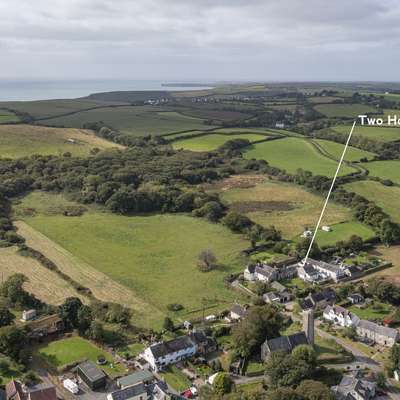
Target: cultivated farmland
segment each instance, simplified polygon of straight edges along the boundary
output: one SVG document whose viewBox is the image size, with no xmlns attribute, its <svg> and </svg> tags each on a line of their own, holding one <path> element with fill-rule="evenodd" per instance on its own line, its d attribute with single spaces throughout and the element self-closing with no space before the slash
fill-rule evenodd
<svg viewBox="0 0 400 400">
<path fill-rule="evenodd" d="M 0 157 L 11 158 L 15 158 L 27 156 L 34 154 L 49 155 L 56 155 L 69 152 L 74 155 L 83 156 L 89 155 L 91 149 L 96 148 L 103 149 L 115 147 L 123 147 L 95 136 L 91 131 L 79 129 L 59 128 L 53 128 L 20 124 L 15 125 L 0 125 Z"/>
<path fill-rule="evenodd" d="M 366 105 L 356 104 L 322 104 L 314 107 L 316 111 L 330 118 L 341 118 L 339 117 L 348 118 L 356 118 L 359 114 L 372 113 L 376 113 L 377 109 L 371 107 Z"/>
<path fill-rule="evenodd" d="M 400 223 L 400 210 L 399 206 L 400 192 L 400 188 L 395 186 L 391 187 L 385 186 L 379 182 L 369 181 L 365 181 L 353 182 L 345 185 L 346 189 L 366 198 L 367 199 L 376 203 L 380 207 L 397 222 Z"/>
<path fill-rule="evenodd" d="M 19 121 L 19 117 L 13 113 L 9 111 L 0 109 L 0 124 L 5 123 L 15 122 Z"/>
<path fill-rule="evenodd" d="M 265 139 L 265 136 L 258 134 L 251 133 L 247 134 L 246 133 L 240 134 L 222 134 L 212 133 L 208 135 L 179 140 L 173 143 L 173 147 L 176 149 L 182 149 L 194 151 L 211 151 L 216 149 L 221 146 L 225 143 L 230 140 L 237 139 L 246 139 L 252 142 Z"/>
<path fill-rule="evenodd" d="M 184 115 L 170 110 L 166 108 L 147 106 L 125 106 L 123 107 L 108 107 L 75 113 L 67 116 L 49 119 L 41 122 L 48 125 L 63 126 L 81 128 L 85 123 L 102 121 L 106 125 L 119 130 L 124 133 L 136 136 L 142 136 L 150 134 L 162 135 L 163 134 L 191 130 L 201 130 L 213 128 L 212 126 L 206 125 L 202 119 Z"/>
<path fill-rule="evenodd" d="M 232 301 L 237 295 L 225 287 L 223 279 L 226 274 L 241 270 L 245 261 L 239 258 L 239 251 L 249 245 L 240 235 L 233 234 L 221 225 L 209 223 L 203 220 L 184 215 L 161 215 L 129 217 L 94 211 L 90 211 L 79 217 L 68 217 L 57 215 L 39 215 L 32 217 L 25 217 L 25 221 L 32 227 L 57 244 L 58 252 L 65 250 L 67 254 L 78 262 L 76 269 L 82 274 L 86 274 L 86 269 L 92 272 L 97 271 L 102 275 L 108 276 L 114 282 L 131 290 L 138 300 L 136 309 L 140 306 L 145 310 L 143 303 L 148 304 L 147 310 L 154 308 L 166 312 L 166 306 L 171 303 L 182 303 L 186 312 L 198 310 L 204 297 L 213 303 L 223 305 L 225 301 Z M 209 248 L 213 250 L 222 266 L 219 270 L 203 273 L 197 270 L 197 256 L 200 251 Z M 119 302 L 125 302 L 125 296 L 113 289 L 114 296 L 121 296 Z M 87 279 L 85 285 L 92 287 Z"/>
<path fill-rule="evenodd" d="M 400 139 L 400 128 L 378 127 L 373 127 L 356 125 L 353 135 L 375 140 L 379 142 L 388 142 Z M 339 125 L 331 128 L 335 132 L 343 133 L 348 135 L 352 126 L 346 125 Z"/>
<path fill-rule="evenodd" d="M 280 139 L 256 144 L 251 146 L 243 155 L 249 159 L 264 159 L 271 165 L 285 170 L 290 173 L 294 173 L 300 168 L 311 172 L 316 175 L 333 176 L 337 166 L 337 162 L 326 157 L 313 146 L 312 142 L 298 138 L 291 138 Z M 355 171 L 353 168 L 343 165 L 339 175 L 345 175 Z"/>
</svg>

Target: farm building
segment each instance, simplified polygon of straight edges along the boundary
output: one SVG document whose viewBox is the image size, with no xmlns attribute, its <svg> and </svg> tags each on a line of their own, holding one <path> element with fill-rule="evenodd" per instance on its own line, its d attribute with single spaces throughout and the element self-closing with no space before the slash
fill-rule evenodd
<svg viewBox="0 0 400 400">
<path fill-rule="evenodd" d="M 154 376 L 150 371 L 143 369 L 145 370 L 141 370 L 120 378 L 117 381 L 117 386 L 121 389 L 138 384 L 139 383 L 146 383 L 146 384 L 150 383 L 154 380 Z"/>
<path fill-rule="evenodd" d="M 77 369 L 77 373 L 80 378 L 93 390 L 104 388 L 106 384 L 106 374 L 100 369 L 91 361 L 87 361 L 78 365 Z"/>
</svg>

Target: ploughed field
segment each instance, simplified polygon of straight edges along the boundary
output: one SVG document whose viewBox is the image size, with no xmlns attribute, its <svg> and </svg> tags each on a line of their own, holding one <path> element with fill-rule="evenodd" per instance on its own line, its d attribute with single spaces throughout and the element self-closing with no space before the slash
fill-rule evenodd
<svg viewBox="0 0 400 400">
<path fill-rule="evenodd" d="M 116 144 L 95 136 L 93 132 L 81 129 L 65 128 L 54 128 L 21 124 L 13 125 L 0 125 L 0 157 L 9 158 L 18 158 L 28 156 L 35 154 L 46 155 L 57 155 L 69 152 L 74 155 L 81 156 L 87 156 L 93 148 L 103 149 L 122 146 Z"/>
<path fill-rule="evenodd" d="M 140 310 L 135 324 L 153 325 L 162 321 L 162 314 L 167 313 L 167 304 L 179 303 L 185 306 L 182 315 L 192 316 L 191 312 L 200 312 L 203 298 L 207 299 L 207 306 L 227 307 L 226 302 L 231 303 L 238 295 L 224 286 L 224 277 L 228 274 L 242 270 L 245 261 L 239 258 L 240 250 L 250 245 L 239 235 L 232 234 L 228 229 L 219 224 L 212 224 L 204 220 L 185 215 L 120 216 L 92 208 L 80 217 L 68 217 L 52 212 L 48 213 L 34 204 L 43 204 L 43 196 L 47 196 L 47 204 L 51 203 L 52 195 L 39 194 L 34 193 L 25 198 L 17 208 L 21 211 L 28 206 L 30 209 L 23 218 L 26 223 L 74 256 L 78 262 L 78 269 L 87 266 L 107 276 L 120 285 L 130 289 L 142 304 L 138 304 L 138 309 L 143 308 L 149 321 L 141 320 Z M 221 265 L 218 270 L 206 273 L 200 272 L 197 267 L 197 256 L 203 249 L 212 249 Z M 119 300 L 124 304 L 124 297 Z M 118 292 L 114 294 L 118 299 Z"/>
<path fill-rule="evenodd" d="M 285 170 L 289 173 L 295 173 L 300 168 L 304 170 L 310 171 L 315 175 L 322 175 L 330 177 L 334 175 L 337 167 L 337 161 L 326 156 L 313 145 L 312 142 L 301 138 L 290 137 L 290 138 L 279 139 L 252 145 L 248 149 L 243 156 L 248 159 L 264 159 L 272 166 Z M 342 165 L 339 175 L 346 175 L 357 171 L 354 168 L 346 165 Z"/>
</svg>

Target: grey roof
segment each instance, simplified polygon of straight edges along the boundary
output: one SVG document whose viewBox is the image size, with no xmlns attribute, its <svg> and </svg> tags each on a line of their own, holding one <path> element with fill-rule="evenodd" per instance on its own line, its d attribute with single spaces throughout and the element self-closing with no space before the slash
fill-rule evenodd
<svg viewBox="0 0 400 400">
<path fill-rule="evenodd" d="M 324 261 L 315 260 L 310 258 L 308 258 L 307 263 L 307 265 L 311 265 L 315 267 L 319 267 L 319 268 L 327 270 L 332 272 L 336 272 L 340 270 L 341 269 L 340 266 L 324 262 Z"/>
<path fill-rule="evenodd" d="M 390 338 L 395 339 L 397 338 L 399 334 L 397 330 L 397 329 L 386 327 L 367 320 L 360 320 L 357 326 L 358 327 L 375 333 Z"/>
<path fill-rule="evenodd" d="M 271 283 L 271 287 L 277 291 L 279 292 L 283 292 L 287 290 L 287 288 L 283 285 L 280 283 L 276 281 L 275 281 Z"/>
<path fill-rule="evenodd" d="M 84 374 L 89 380 L 93 382 L 103 378 L 107 375 L 100 369 L 91 361 L 86 361 L 78 365 L 78 367 Z"/>
<path fill-rule="evenodd" d="M 255 270 L 257 273 L 267 277 L 269 277 L 276 271 L 271 266 L 264 264 L 262 265 L 260 265 L 256 266 Z"/>
<path fill-rule="evenodd" d="M 303 310 L 305 310 L 312 309 L 314 306 L 311 300 L 307 298 L 302 301 L 300 301 L 300 305 Z"/>
<path fill-rule="evenodd" d="M 231 313 L 232 312 L 240 316 L 240 317 L 244 317 L 246 313 L 246 308 L 238 304 L 234 304 L 231 309 Z"/>
<path fill-rule="evenodd" d="M 324 309 L 324 313 L 329 313 L 332 309 L 336 315 L 341 314 L 345 317 L 349 317 L 355 326 L 356 325 L 359 323 L 360 319 L 360 318 L 345 308 L 341 307 L 342 306 L 335 305 L 331 306 L 329 305 Z"/>
<path fill-rule="evenodd" d="M 138 384 L 119 390 L 116 391 L 111 393 L 111 396 L 113 400 L 127 400 L 132 398 L 136 398 L 138 396 L 142 394 L 146 394 L 147 396 L 147 390 L 146 386 L 142 383 L 138 383 Z"/>
<path fill-rule="evenodd" d="M 317 274 L 318 272 L 312 265 L 308 264 L 305 265 L 299 268 L 302 268 L 305 272 L 306 273 L 309 275 Z"/>
<path fill-rule="evenodd" d="M 155 358 L 163 357 L 169 354 L 173 353 L 193 347 L 194 343 L 192 341 L 189 336 L 180 336 L 180 337 L 173 339 L 169 341 L 151 345 L 150 348 Z"/>
<path fill-rule="evenodd" d="M 145 370 L 140 370 L 138 371 L 123 377 L 119 378 L 117 382 L 120 387 L 126 387 L 136 385 L 137 383 L 146 382 L 150 381 L 154 379 L 154 375 L 148 370 L 144 369 Z"/>
<path fill-rule="evenodd" d="M 351 393 L 357 393 L 361 398 L 366 400 L 370 399 L 375 391 L 376 387 L 376 383 L 362 378 L 357 374 L 343 375 L 341 382 L 337 386 L 333 386 L 331 389 L 335 395 L 336 398 L 342 400 L 351 400 L 356 398 Z"/>
<path fill-rule="evenodd" d="M 256 266 L 255 264 L 248 264 L 247 267 L 246 267 L 249 273 L 254 273 Z"/>
<path fill-rule="evenodd" d="M 361 294 L 357 293 L 353 293 L 355 294 L 351 294 L 346 298 L 351 299 L 362 301 L 364 300 L 364 298 Z"/>
<path fill-rule="evenodd" d="M 197 345 L 203 343 L 207 342 L 207 337 L 204 331 L 198 330 L 194 331 L 189 334 L 189 337 L 193 343 Z"/>
<path fill-rule="evenodd" d="M 329 288 L 328 288 L 316 293 L 311 293 L 309 296 L 311 300 L 315 303 L 318 303 L 324 301 L 333 301 L 337 298 L 336 297 L 335 291 Z"/>
<path fill-rule="evenodd" d="M 304 332 L 300 332 L 287 336 L 283 336 L 276 338 L 268 340 L 265 343 L 270 351 L 270 352 L 274 352 L 280 350 L 288 352 L 291 352 L 296 346 L 301 345 L 305 345 L 309 344 L 306 336 Z"/>
</svg>

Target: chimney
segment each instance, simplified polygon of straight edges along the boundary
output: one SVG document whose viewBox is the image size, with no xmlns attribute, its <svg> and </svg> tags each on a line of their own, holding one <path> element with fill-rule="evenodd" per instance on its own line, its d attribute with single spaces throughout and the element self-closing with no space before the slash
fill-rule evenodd
<svg viewBox="0 0 400 400">
<path fill-rule="evenodd" d="M 314 340 L 315 336 L 314 331 L 314 313 L 313 308 L 309 310 L 303 311 L 303 329 L 306 335 L 308 341 L 310 345 L 314 346 Z"/>
</svg>

